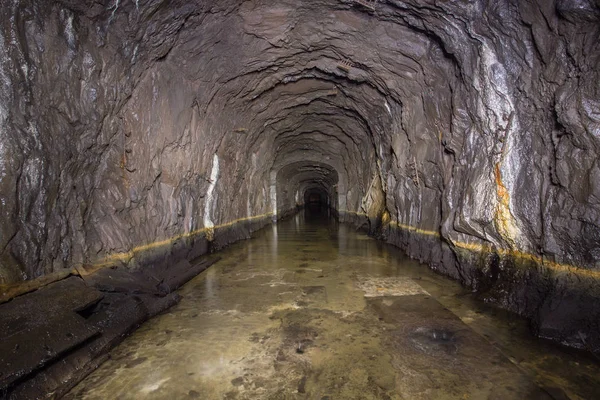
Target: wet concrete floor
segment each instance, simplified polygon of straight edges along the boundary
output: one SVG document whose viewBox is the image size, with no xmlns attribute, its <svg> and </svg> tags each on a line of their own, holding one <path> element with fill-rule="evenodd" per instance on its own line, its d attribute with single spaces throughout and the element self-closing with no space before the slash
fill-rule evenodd
<svg viewBox="0 0 600 400">
<path fill-rule="evenodd" d="M 111 352 L 111 358 L 67 395 L 70 399 L 504 399 L 600 399 L 600 369 L 595 360 L 535 339 L 529 335 L 524 321 L 478 302 L 459 285 L 406 258 L 399 250 L 356 232 L 352 227 L 306 212 L 256 233 L 254 239 L 235 244 L 221 252 L 223 259 L 179 290 L 184 299 L 168 312 L 149 321 Z"/>
</svg>

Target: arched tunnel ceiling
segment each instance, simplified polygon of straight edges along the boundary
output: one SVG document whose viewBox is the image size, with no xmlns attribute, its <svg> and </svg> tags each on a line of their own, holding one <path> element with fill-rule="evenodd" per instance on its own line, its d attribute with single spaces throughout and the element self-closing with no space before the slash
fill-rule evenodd
<svg viewBox="0 0 600 400">
<path fill-rule="evenodd" d="M 472 286 L 480 286 L 490 267 L 476 255 L 490 251 L 543 265 L 555 273 L 597 279 L 600 256 L 600 85 L 600 7 L 597 0 L 463 1 L 384 0 L 376 2 L 344 0 L 291 1 L 87 0 L 15 0 L 0 7 L 0 216 L 0 282 L 15 282 L 82 264 L 101 264 L 114 259 L 135 265 L 143 250 L 156 243 L 168 243 L 238 221 L 263 219 L 278 211 L 277 194 L 318 184 L 330 192 L 341 217 L 379 231 L 387 241 L 403 246 L 411 255 Z M 498 301 L 524 314 L 534 313 L 509 296 Z M 590 280 L 584 295 L 597 298 Z"/>
</svg>

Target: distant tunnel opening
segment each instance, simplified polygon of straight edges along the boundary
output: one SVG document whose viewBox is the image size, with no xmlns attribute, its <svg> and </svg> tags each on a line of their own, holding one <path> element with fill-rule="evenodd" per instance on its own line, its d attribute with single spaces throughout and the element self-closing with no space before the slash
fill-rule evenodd
<svg viewBox="0 0 600 400">
<path fill-rule="evenodd" d="M 320 189 L 316 189 L 308 189 L 304 194 L 304 205 L 318 205 L 320 206 L 329 205 L 330 201 L 328 194 L 324 190 Z"/>
<path fill-rule="evenodd" d="M 311 218 L 318 217 L 322 219 L 327 219 L 330 215 L 329 210 L 332 203 L 330 195 L 327 191 L 322 188 L 316 187 L 305 189 L 304 196 L 304 207 Z"/>
<path fill-rule="evenodd" d="M 316 161 L 299 161 L 283 166 L 276 174 L 275 186 L 277 209 L 277 216 L 282 217 L 294 212 L 300 208 L 304 207 L 312 209 L 338 209 L 338 194 L 337 190 L 339 178 L 338 174 L 335 168 L 330 165 Z"/>
</svg>

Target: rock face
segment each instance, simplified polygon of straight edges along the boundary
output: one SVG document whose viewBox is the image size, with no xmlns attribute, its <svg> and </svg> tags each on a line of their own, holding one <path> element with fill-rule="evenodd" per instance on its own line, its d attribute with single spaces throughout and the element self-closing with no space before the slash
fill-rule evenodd
<svg viewBox="0 0 600 400">
<path fill-rule="evenodd" d="M 312 195 L 326 198 L 342 219 L 363 226 L 441 272 L 462 281 L 489 300 L 530 318 L 538 334 L 592 350 L 600 349 L 600 5 L 598 0 L 459 1 L 383 0 L 378 2 L 341 0 L 292 1 L 36 0 L 0 0 L 0 283 L 20 282 L 76 265 L 123 264 L 133 268 L 220 247 L 292 211 Z"/>
</svg>

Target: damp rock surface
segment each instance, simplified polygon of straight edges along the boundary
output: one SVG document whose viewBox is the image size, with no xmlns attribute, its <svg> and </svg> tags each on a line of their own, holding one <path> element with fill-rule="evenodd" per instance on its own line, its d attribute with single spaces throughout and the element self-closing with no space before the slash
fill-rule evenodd
<svg viewBox="0 0 600 400">
<path fill-rule="evenodd" d="M 538 335 L 590 351 L 600 349 L 600 70 L 600 7 L 597 0 L 563 1 L 454 1 L 388 0 L 375 2 L 344 0 L 169 1 L 131 0 L 0 0 L 0 284 L 17 283 L 80 265 L 118 265 L 133 269 L 190 259 L 233 242 L 310 201 L 326 203 L 345 221 L 360 226 L 481 294 L 481 298 L 527 317 Z"/>
</svg>

